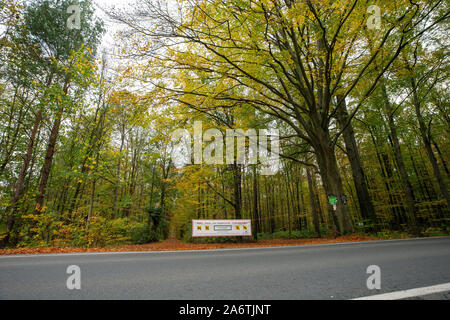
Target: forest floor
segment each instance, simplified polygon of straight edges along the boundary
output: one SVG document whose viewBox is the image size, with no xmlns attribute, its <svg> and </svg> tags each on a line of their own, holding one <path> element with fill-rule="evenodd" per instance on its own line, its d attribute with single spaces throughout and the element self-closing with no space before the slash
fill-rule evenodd
<svg viewBox="0 0 450 320">
<path fill-rule="evenodd" d="M 299 239 L 276 239 L 260 240 L 256 242 L 230 243 L 188 243 L 175 239 L 170 239 L 158 242 L 138 245 L 120 245 L 111 247 L 91 248 L 59 247 L 25 248 L 0 249 L 0 255 L 23 254 L 63 253 L 91 252 L 134 251 L 162 251 L 185 250 L 217 249 L 226 248 L 243 248 L 262 247 L 281 246 L 304 245 L 329 243 L 350 242 L 359 241 L 382 240 L 381 238 L 356 234 L 351 235 L 341 236 L 334 238 L 321 238 Z"/>
</svg>

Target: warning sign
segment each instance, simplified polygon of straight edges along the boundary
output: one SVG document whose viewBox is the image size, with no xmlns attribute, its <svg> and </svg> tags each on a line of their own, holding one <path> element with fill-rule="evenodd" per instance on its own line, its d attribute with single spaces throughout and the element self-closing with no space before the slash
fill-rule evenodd
<svg viewBox="0 0 450 320">
<path fill-rule="evenodd" d="M 247 219 L 227 219 L 225 220 L 192 220 L 192 237 L 203 237 L 226 236 L 252 236 L 251 227 L 251 220 Z"/>
</svg>

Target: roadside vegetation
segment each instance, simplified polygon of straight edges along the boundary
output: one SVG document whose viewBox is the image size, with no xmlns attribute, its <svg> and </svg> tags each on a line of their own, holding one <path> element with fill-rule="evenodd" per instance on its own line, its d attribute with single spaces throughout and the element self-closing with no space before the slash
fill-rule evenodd
<svg viewBox="0 0 450 320">
<path fill-rule="evenodd" d="M 5 0 L 0 3 L 0 249 L 51 247 L 98 248 L 149 244 L 173 238 L 188 243 L 247 243 L 277 239 L 325 239 L 349 236 L 383 239 L 450 235 L 449 157 L 450 151 L 449 30 L 450 9 L 448 1 L 374 0 L 381 11 L 378 25 L 367 24 L 379 20 L 368 12 L 366 1 L 253 0 L 219 1 L 165 1 L 140 0 L 125 10 L 105 8 L 103 13 L 120 26 L 112 46 L 102 47 L 102 38 L 108 28 L 97 15 L 91 0 L 79 0 L 81 20 L 80 28 L 67 28 L 69 0 Z M 203 130 L 216 129 L 216 137 L 225 135 L 227 129 L 279 130 L 279 169 L 272 175 L 264 174 L 262 162 L 174 165 L 172 133 L 178 128 L 193 133 L 194 121 L 202 121 Z M 192 239 L 191 219 L 251 219 L 253 237 Z M 203 153 L 210 143 L 203 142 Z"/>
</svg>

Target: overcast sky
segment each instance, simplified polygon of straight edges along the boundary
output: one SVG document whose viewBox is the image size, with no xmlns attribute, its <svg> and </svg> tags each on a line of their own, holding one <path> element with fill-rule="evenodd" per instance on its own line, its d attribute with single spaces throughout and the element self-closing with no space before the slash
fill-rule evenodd
<svg viewBox="0 0 450 320">
<path fill-rule="evenodd" d="M 118 8 L 126 8 L 130 6 L 137 1 L 133 0 L 93 0 L 94 6 L 96 10 L 96 14 L 104 21 L 105 25 L 105 29 L 106 31 L 103 38 L 101 47 L 106 49 L 107 53 L 112 53 L 111 51 L 114 44 L 114 33 L 118 31 L 120 27 L 117 23 L 113 22 L 102 10 L 107 10 L 113 7 Z"/>
</svg>

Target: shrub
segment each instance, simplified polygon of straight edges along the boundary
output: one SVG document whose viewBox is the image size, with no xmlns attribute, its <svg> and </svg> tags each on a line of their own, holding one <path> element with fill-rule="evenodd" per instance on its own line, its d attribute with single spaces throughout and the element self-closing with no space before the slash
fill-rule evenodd
<svg viewBox="0 0 450 320">
<path fill-rule="evenodd" d="M 258 239 L 264 240 L 273 239 L 302 239 L 313 238 L 317 237 L 317 235 L 315 231 L 310 229 L 304 229 L 302 230 L 292 230 L 290 234 L 289 235 L 289 231 L 277 231 L 272 234 L 268 233 L 259 233 L 258 235 Z M 327 230 L 323 230 L 323 235 L 327 234 Z"/>
<path fill-rule="evenodd" d="M 423 235 L 427 237 L 440 236 L 446 236 L 450 234 L 449 230 L 444 226 L 440 227 L 430 227 L 426 229 L 423 233 Z"/>
<path fill-rule="evenodd" d="M 384 229 L 386 230 L 382 230 L 376 233 L 375 236 L 382 239 L 403 239 L 412 237 L 409 234 L 405 232 L 388 230 Z"/>
<path fill-rule="evenodd" d="M 130 226 L 130 229 L 129 233 L 130 239 L 133 244 L 141 244 L 158 241 L 158 233 L 151 230 L 150 229 L 146 223 L 137 223 L 135 224 Z"/>
</svg>

